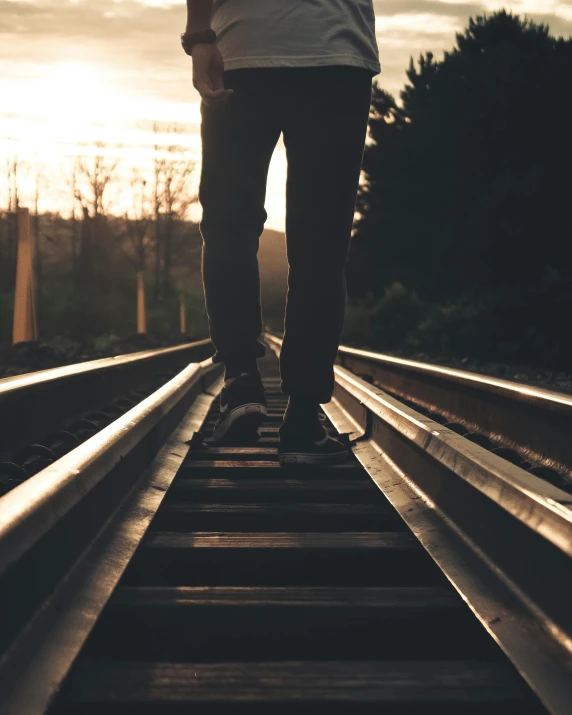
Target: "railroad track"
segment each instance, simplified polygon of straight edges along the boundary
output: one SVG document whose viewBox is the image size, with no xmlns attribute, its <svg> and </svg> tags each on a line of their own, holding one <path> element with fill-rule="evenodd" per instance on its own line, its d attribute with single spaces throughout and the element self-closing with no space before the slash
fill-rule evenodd
<svg viewBox="0 0 572 715">
<path fill-rule="evenodd" d="M 571 713 L 572 707 L 569 594 L 572 523 L 569 493 L 421 413 L 338 364 L 334 400 L 324 408 L 331 428 L 349 435 L 354 457 L 344 465 L 326 468 L 279 468 L 276 455 L 277 429 L 286 403 L 279 391 L 278 361 L 271 352 L 261 363 L 269 401 L 269 415 L 256 448 L 205 448 L 193 435 L 213 427 L 222 380 L 219 368 L 208 360 L 192 364 L 121 417 L 0 499 L 0 650 L 0 699 L 3 714 L 180 713 L 290 712 L 431 713 Z M 280 339 L 267 334 L 267 343 L 279 353 Z"/>
<path fill-rule="evenodd" d="M 123 414 L 166 382 L 190 362 L 205 359 L 213 352 L 209 339 L 168 348 L 150 350 L 30 373 L 0 380 L 0 495 L 6 493 L 57 460 Z"/>
<path fill-rule="evenodd" d="M 424 363 L 342 346 L 337 357 L 339 364 L 373 383 L 426 416 L 527 471 L 565 490 L 572 491 L 572 396 L 564 393 L 461 370 Z"/>
</svg>

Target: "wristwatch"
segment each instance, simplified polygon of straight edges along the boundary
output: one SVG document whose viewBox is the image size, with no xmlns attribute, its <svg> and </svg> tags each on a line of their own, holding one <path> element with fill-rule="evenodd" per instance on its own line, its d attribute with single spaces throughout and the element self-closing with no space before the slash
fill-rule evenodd
<svg viewBox="0 0 572 715">
<path fill-rule="evenodd" d="M 192 55 L 192 49 L 196 44 L 203 43 L 215 43 L 217 38 L 215 31 L 212 28 L 190 33 L 181 33 L 181 44 L 186 54 Z"/>
</svg>

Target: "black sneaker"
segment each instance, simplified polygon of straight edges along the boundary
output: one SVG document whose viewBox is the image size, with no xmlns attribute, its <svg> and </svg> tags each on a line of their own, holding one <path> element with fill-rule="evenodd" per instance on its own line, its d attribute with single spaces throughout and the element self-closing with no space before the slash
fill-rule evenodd
<svg viewBox="0 0 572 715">
<path fill-rule="evenodd" d="M 222 445 L 245 446 L 255 443 L 260 437 L 258 429 L 266 417 L 267 411 L 263 385 L 258 375 L 243 373 L 230 381 L 229 385 L 223 388 L 220 398 L 220 415 L 215 425 L 210 442 L 215 445 Z"/>
<path fill-rule="evenodd" d="M 280 441 L 278 451 L 280 465 L 284 466 L 293 465 L 328 465 L 342 463 L 349 457 L 348 449 L 339 441 L 329 435 L 317 415 L 316 420 L 304 425 L 297 423 L 291 419 L 285 421 L 279 431 Z"/>
</svg>

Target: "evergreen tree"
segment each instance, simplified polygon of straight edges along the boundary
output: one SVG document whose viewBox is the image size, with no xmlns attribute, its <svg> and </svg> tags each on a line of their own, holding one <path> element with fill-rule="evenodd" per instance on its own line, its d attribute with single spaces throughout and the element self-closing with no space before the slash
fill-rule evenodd
<svg viewBox="0 0 572 715">
<path fill-rule="evenodd" d="M 395 280 L 416 291 L 422 299 L 439 300 L 478 295 L 491 288 L 534 286 L 541 282 L 547 270 L 556 270 L 562 282 L 572 281 L 572 215 L 569 209 L 572 154 L 572 98 L 569 89 L 572 78 L 572 40 L 551 37 L 548 27 L 503 11 L 469 20 L 468 28 L 456 36 L 456 46 L 438 63 L 430 52 L 411 62 L 407 75 L 409 81 L 401 93 L 401 108 L 390 94 L 374 85 L 370 126 L 372 144 L 366 147 L 364 161 L 365 183 L 358 196 L 358 212 L 348 270 L 350 295 L 380 294 Z"/>
</svg>

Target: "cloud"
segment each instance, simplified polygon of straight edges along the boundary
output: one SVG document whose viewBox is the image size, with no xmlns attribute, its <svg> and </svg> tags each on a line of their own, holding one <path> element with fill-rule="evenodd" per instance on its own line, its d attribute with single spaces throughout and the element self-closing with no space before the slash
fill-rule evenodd
<svg viewBox="0 0 572 715">
<path fill-rule="evenodd" d="M 408 13 L 420 14 L 429 13 L 433 15 L 445 14 L 452 15 L 466 19 L 488 12 L 493 12 L 504 8 L 518 14 L 531 16 L 544 15 L 572 22 L 572 2 L 568 0 L 509 0 L 504 2 L 497 0 L 408 0 L 404 2 L 400 0 L 373 0 L 375 15 L 390 15 Z"/>
<path fill-rule="evenodd" d="M 374 9 L 376 16 L 391 16 L 399 14 L 420 14 L 443 15 L 454 15 L 460 17 L 466 17 L 469 15 L 475 15 L 482 11 L 483 7 L 482 2 L 455 0 L 451 3 L 438 0 L 408 0 L 404 3 L 403 0 L 373 0 Z"/>
<path fill-rule="evenodd" d="M 518 0 L 514 2 L 500 2 L 496 0 L 406 0 L 373 0 L 376 19 L 376 32 L 382 69 L 378 82 L 397 97 L 406 80 L 405 72 L 411 57 L 416 59 L 422 54 L 431 50 L 437 59 L 442 55 L 443 51 L 452 48 L 456 41 L 456 33 L 464 31 L 470 17 L 475 18 L 505 8 L 540 23 L 548 24 L 554 36 L 570 36 L 572 32 L 572 0 L 565 2 L 554 0 Z"/>
<path fill-rule="evenodd" d="M 120 2 L 112 0 L 100 0 L 96 3 L 79 0 L 72 2 L 65 0 L 37 0 L 33 2 L 26 2 L 15 0 L 0 0 L 0 15 L 5 26 L 12 25 L 13 31 L 22 34 L 38 34 L 63 37 L 124 37 L 128 39 L 136 36 L 142 32 L 159 36 L 165 31 L 174 30 L 183 27 L 185 20 L 184 7 L 177 5 L 149 5 L 133 0 L 124 0 Z"/>
<path fill-rule="evenodd" d="M 80 115 L 88 117 L 96 99 L 89 93 L 89 83 L 80 71 L 74 81 L 65 78 L 68 69 L 84 64 L 101 78 L 95 114 L 102 122 L 106 114 L 117 117 L 123 110 L 125 123 L 106 127 L 107 136 L 129 136 L 129 127 L 139 116 L 138 128 L 149 135 L 151 117 L 189 117 L 189 139 L 198 143 L 196 116 L 198 94 L 191 85 L 192 63 L 180 47 L 179 35 L 186 22 L 185 0 L 0 0 L 0 94 L 12 100 L 0 110 L 0 131 L 7 132 L 17 129 L 22 137 L 26 126 L 35 126 L 37 135 L 45 138 L 44 146 L 51 146 L 67 133 L 60 122 L 48 119 L 59 95 L 73 99 L 74 90 L 81 99 Z M 382 72 L 377 81 L 397 97 L 406 81 L 406 70 L 411 59 L 431 50 L 438 59 L 443 51 L 454 46 L 456 33 L 464 31 L 469 19 L 506 7 L 516 13 L 547 24 L 554 35 L 570 36 L 572 32 L 572 0 L 373 0 Z M 268 219 L 278 229 L 283 221 L 284 171 L 283 148 L 280 144 L 269 182 L 269 203 L 276 215 Z M 46 90 L 58 75 L 63 78 L 51 95 Z M 47 108 L 42 117 L 42 103 L 33 100 L 44 96 Z M 144 142 L 142 135 L 134 133 L 133 142 Z"/>
<path fill-rule="evenodd" d="M 178 37 L 185 23 L 184 0 L 173 3 L 168 0 L 100 0 L 94 3 L 83 0 L 0 0 L 0 33 L 11 36 L 9 41 L 0 42 L 0 61 L 21 57 L 47 61 L 69 57 L 80 58 L 82 54 L 91 60 L 102 59 L 122 72 L 134 74 L 131 78 L 142 91 L 145 81 L 151 90 L 165 96 L 177 94 L 181 77 L 190 71 L 190 61 L 182 53 Z M 469 18 L 504 7 L 504 3 L 493 0 L 406 0 L 374 0 L 378 40 L 382 62 L 387 69 L 404 60 L 403 71 L 408 62 L 403 51 L 409 50 L 409 57 L 431 49 L 436 53 L 453 45 L 456 33 L 466 25 Z M 556 35 L 569 35 L 572 31 L 572 0 L 517 0 L 506 5 L 548 24 Z M 392 75 L 391 84 L 402 81 L 402 76 Z"/>
<path fill-rule="evenodd" d="M 21 2 L 14 0 L 0 0 L 0 31 L 5 36 L 0 38 L 0 76 L 18 78 L 19 74 L 18 66 L 35 62 L 39 70 L 42 65 L 67 61 L 81 61 L 101 65 L 114 74 L 116 82 L 123 83 L 126 92 L 178 101 L 199 99 L 191 81 L 191 61 L 182 51 L 179 36 L 186 20 L 183 6 L 152 6 L 129 0 L 122 1 L 100 0 L 96 3 L 61 0 L 37 0 L 33 2 Z"/>
</svg>

